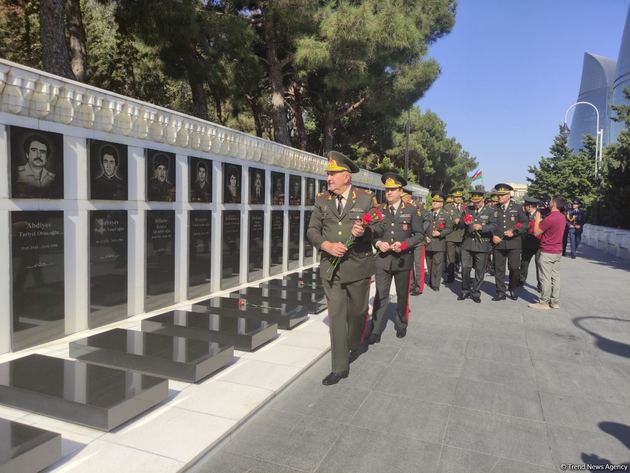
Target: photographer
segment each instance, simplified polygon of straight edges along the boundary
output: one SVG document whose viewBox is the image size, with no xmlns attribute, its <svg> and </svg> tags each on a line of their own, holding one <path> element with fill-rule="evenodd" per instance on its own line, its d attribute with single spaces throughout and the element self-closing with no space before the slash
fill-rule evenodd
<svg viewBox="0 0 630 473">
<path fill-rule="evenodd" d="M 540 211 L 536 212 L 534 219 L 534 235 L 540 236 L 540 258 L 538 266 L 540 276 L 541 292 L 538 303 L 529 304 L 528 308 L 543 310 L 560 308 L 559 300 L 560 292 L 560 265 L 562 254 L 562 244 L 565 227 L 565 218 L 562 211 L 566 204 L 565 199 L 555 195 L 551 200 L 549 206 L 549 214 L 543 219 Z"/>
</svg>

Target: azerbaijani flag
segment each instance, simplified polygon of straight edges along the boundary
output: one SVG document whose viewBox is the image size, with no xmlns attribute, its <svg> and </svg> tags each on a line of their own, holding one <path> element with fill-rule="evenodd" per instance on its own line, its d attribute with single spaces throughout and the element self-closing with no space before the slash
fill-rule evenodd
<svg viewBox="0 0 630 473">
<path fill-rule="evenodd" d="M 483 178 L 483 170 L 481 169 L 477 171 L 471 176 L 471 182 L 474 182 Z"/>
</svg>

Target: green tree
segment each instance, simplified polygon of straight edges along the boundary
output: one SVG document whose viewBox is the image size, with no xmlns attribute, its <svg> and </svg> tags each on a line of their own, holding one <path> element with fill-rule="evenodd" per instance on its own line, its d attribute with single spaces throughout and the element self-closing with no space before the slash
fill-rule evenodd
<svg viewBox="0 0 630 473">
<path fill-rule="evenodd" d="M 570 158 L 572 154 L 570 149 L 567 145 L 567 138 L 559 134 L 554 138 L 554 142 L 550 149 L 550 157 L 541 157 L 537 166 L 528 166 L 528 172 L 534 177 L 526 177 L 529 183 L 528 188 L 528 193 L 532 196 L 540 199 L 549 197 L 560 193 L 562 187 L 563 163 Z"/>
</svg>

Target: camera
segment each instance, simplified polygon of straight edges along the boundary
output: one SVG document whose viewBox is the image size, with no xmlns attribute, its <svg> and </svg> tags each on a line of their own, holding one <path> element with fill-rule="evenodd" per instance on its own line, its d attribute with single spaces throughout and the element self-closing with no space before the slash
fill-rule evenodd
<svg viewBox="0 0 630 473">
<path fill-rule="evenodd" d="M 541 199 L 540 202 L 537 207 L 538 212 L 540 213 L 542 217 L 546 217 L 550 212 L 550 201 L 547 199 Z"/>
</svg>

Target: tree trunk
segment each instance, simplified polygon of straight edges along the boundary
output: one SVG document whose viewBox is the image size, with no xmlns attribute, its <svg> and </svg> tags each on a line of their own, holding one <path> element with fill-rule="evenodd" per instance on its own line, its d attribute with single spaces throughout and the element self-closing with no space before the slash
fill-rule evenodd
<svg viewBox="0 0 630 473">
<path fill-rule="evenodd" d="M 302 101 L 302 95 L 303 87 L 293 81 L 291 88 L 294 98 L 293 112 L 295 119 L 295 127 L 297 131 L 297 147 L 302 150 L 306 150 L 306 135 L 305 126 L 303 118 Z"/>
<path fill-rule="evenodd" d="M 266 57 L 269 70 L 269 76 L 272 94 L 272 112 L 271 114 L 275 141 L 290 146 L 291 144 L 288 129 L 286 107 L 284 97 L 285 92 L 283 84 L 283 64 L 279 61 L 277 53 L 277 47 L 275 39 L 274 24 L 272 14 L 266 6 L 264 13 L 263 23 L 266 52 Z"/>
<path fill-rule="evenodd" d="M 87 56 L 86 35 L 82 19 L 80 0 L 66 0 L 67 22 L 68 32 L 70 44 L 71 62 L 71 68 L 77 80 L 82 82 L 86 82 L 87 70 Z"/>
<path fill-rule="evenodd" d="M 334 141 L 335 112 L 329 112 L 325 114 L 324 123 L 324 144 L 322 153 L 324 156 L 333 149 Z"/>
<path fill-rule="evenodd" d="M 189 73 L 189 84 L 191 88 L 193 107 L 193 115 L 204 120 L 208 120 L 208 111 L 207 98 L 203 82 L 193 77 Z"/>
<path fill-rule="evenodd" d="M 73 79 L 75 78 L 70 67 L 70 61 L 64 31 L 64 0 L 41 0 L 39 16 L 40 18 L 40 32 L 42 52 L 42 63 L 44 70 L 50 73 Z"/>
<path fill-rule="evenodd" d="M 262 138 L 264 130 L 263 125 L 261 118 L 261 113 L 260 106 L 258 103 L 257 97 L 254 97 L 247 95 L 246 98 L 249 104 L 254 119 L 256 134 L 257 137 Z"/>
</svg>

